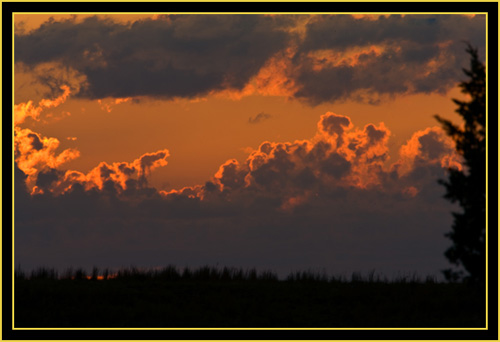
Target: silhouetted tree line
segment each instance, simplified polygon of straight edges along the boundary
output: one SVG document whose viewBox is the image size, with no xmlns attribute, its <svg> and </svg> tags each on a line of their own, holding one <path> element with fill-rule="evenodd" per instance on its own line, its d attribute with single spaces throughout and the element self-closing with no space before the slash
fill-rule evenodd
<svg viewBox="0 0 500 342">
<path fill-rule="evenodd" d="M 454 220 L 451 231 L 445 235 L 451 239 L 453 244 L 444 254 L 452 264 L 463 267 L 463 269 L 452 268 L 442 271 L 448 281 L 467 280 L 477 283 L 485 281 L 486 269 L 486 239 L 485 235 L 486 223 L 486 67 L 478 58 L 478 51 L 469 44 L 466 50 L 471 57 L 469 70 L 463 69 L 464 73 L 468 76 L 468 80 L 461 82 L 460 86 L 462 93 L 468 95 L 468 101 L 452 100 L 459 107 L 455 110 L 463 118 L 463 125 L 457 125 L 437 115 L 434 117 L 439 121 L 446 132 L 456 143 L 456 151 L 463 159 L 464 169 L 460 170 L 452 168 L 448 170 L 448 179 L 439 181 L 446 189 L 445 198 L 460 205 L 462 211 L 453 213 Z M 468 273 L 464 274 L 463 270 Z"/>
<path fill-rule="evenodd" d="M 89 281 L 102 280 L 146 281 L 153 280 L 173 282 L 182 281 L 229 281 L 244 282 L 253 281 L 276 282 L 280 281 L 278 275 L 271 271 L 258 271 L 254 268 L 248 269 L 225 267 L 219 267 L 203 266 L 195 269 L 187 268 L 180 269 L 172 265 L 155 269 L 124 268 L 114 271 L 107 268 L 101 269 L 95 267 L 89 272 L 82 268 L 69 268 L 61 272 L 53 268 L 38 267 L 27 273 L 18 266 L 15 271 L 15 279 L 22 280 L 74 280 L 78 281 L 85 280 Z M 358 272 L 353 272 L 350 277 L 342 275 L 327 275 L 325 271 L 321 273 L 310 270 L 291 272 L 284 278 L 283 282 L 327 283 L 437 283 L 437 279 L 431 275 L 421 279 L 416 273 L 410 274 L 399 274 L 391 279 L 381 274 L 376 274 L 374 270 L 365 275 Z"/>
</svg>

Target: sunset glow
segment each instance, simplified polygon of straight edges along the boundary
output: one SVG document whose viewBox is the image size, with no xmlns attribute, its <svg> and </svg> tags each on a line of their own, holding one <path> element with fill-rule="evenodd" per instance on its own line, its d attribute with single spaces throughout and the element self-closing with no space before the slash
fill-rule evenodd
<svg viewBox="0 0 500 342">
<path fill-rule="evenodd" d="M 446 263 L 443 254 L 453 206 L 442 198 L 445 189 L 437 183 L 452 168 L 460 170 L 467 168 L 455 151 L 455 145 L 432 116 L 436 114 L 459 123 L 452 98 L 464 99 L 457 86 L 469 61 L 463 41 L 469 41 L 485 59 L 485 15 L 233 15 L 22 15 L 15 15 L 14 68 L 15 260 L 27 268 L 45 264 L 62 268 L 71 266 L 112 268 L 131 265 L 153 267 L 176 263 L 180 267 L 216 264 L 277 270 L 280 274 L 299 269 L 324 269 L 336 273 L 375 270 L 390 274 L 403 270 L 436 275 Z"/>
</svg>

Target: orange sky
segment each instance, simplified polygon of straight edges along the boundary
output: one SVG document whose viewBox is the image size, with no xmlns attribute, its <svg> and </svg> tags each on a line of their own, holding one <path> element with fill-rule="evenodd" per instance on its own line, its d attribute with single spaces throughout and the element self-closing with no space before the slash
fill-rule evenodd
<svg viewBox="0 0 500 342">
<path fill-rule="evenodd" d="M 28 14 L 15 16 L 14 62 L 15 262 L 29 268 L 41 265 L 97 267 L 184 265 L 217 265 L 274 269 L 284 274 L 293 270 L 322 269 L 335 274 L 376 270 L 390 275 L 400 271 L 434 275 L 447 266 L 443 253 L 449 243 L 445 237 L 457 206 L 443 199 L 444 189 L 436 180 L 446 178 L 450 168 L 463 168 L 452 141 L 439 127 L 434 114 L 461 123 L 452 98 L 464 99 L 458 87 L 470 62 L 463 39 L 475 46 L 482 62 L 485 55 L 485 15 L 392 15 L 373 17 L 342 15 L 190 15 L 57 16 Z"/>
<path fill-rule="evenodd" d="M 389 144 L 392 156 L 396 156 L 399 148 L 415 131 L 437 125 L 432 116 L 438 113 L 445 117 L 454 118 L 454 105 L 449 98 L 461 96 L 457 89 L 445 95 L 416 95 L 398 98 L 382 105 L 372 105 L 349 102 L 338 104 L 322 105 L 312 108 L 280 97 L 248 96 L 239 101 L 211 97 L 204 101 L 193 103 L 188 100 L 170 101 L 146 101 L 140 104 L 127 102 L 112 106 L 109 113 L 96 101 L 70 99 L 58 107 L 47 110 L 47 114 L 54 114 L 52 119 L 24 125 L 46 136 L 58 138 L 61 143 L 59 149 L 76 148 L 80 151 L 80 157 L 65 164 L 66 168 L 87 172 L 101 162 L 131 161 L 146 152 L 167 148 L 171 153 L 168 166 L 156 170 L 151 176 L 151 184 L 165 190 L 201 184 L 215 174 L 219 166 L 228 159 L 233 158 L 244 161 L 247 155 L 246 148 L 257 148 L 262 141 L 291 141 L 311 138 L 314 134 L 319 116 L 330 111 L 350 116 L 356 126 L 361 127 L 369 123 L 383 122 L 393 132 Z M 249 124 L 248 119 L 262 112 L 269 113 L 273 117 L 258 124 Z"/>
<path fill-rule="evenodd" d="M 131 161 L 145 153 L 165 149 L 171 151 L 167 166 L 156 170 L 150 175 L 150 184 L 162 190 L 168 190 L 200 184 L 213 176 L 221 164 L 232 157 L 244 162 L 250 150 L 256 148 L 264 141 L 291 141 L 310 138 L 314 135 L 319 117 L 329 111 L 349 116 L 356 127 L 383 122 L 391 132 L 389 143 L 390 154 L 395 159 L 400 148 L 415 132 L 438 124 L 432 116 L 437 114 L 450 119 L 456 119 L 452 98 L 460 98 L 458 87 L 446 93 L 402 95 L 385 99 L 379 104 L 373 105 L 351 100 L 339 101 L 312 106 L 289 97 L 282 81 L 286 66 L 280 65 L 284 60 L 278 59 L 267 64 L 268 72 L 262 71 L 253 84 L 259 87 L 259 79 L 268 81 L 263 89 L 250 85 L 236 98 L 231 98 L 231 93 L 216 92 L 194 100 L 187 99 L 165 100 L 140 98 L 138 104 L 131 100 L 122 102 L 109 98 L 98 100 L 77 99 L 72 93 L 60 106 L 44 109 L 41 121 L 26 120 L 22 125 L 45 136 L 57 138 L 60 142 L 59 152 L 70 147 L 80 151 L 80 156 L 66 163 L 65 168 L 86 173 L 103 161 L 108 162 Z M 30 88 L 30 73 L 17 70 L 15 78 L 16 105 L 38 96 L 36 88 Z M 15 24 L 26 33 L 37 28 L 50 17 L 54 17 L 56 21 L 69 18 L 71 15 L 15 15 Z M 124 22 L 150 17 L 149 15 L 112 15 L 113 20 Z M 268 114 L 269 118 L 256 124 L 250 124 L 249 120 L 260 113 Z M 355 59 L 348 63 L 356 63 L 360 50 L 352 52 Z M 73 75 L 72 79 L 77 85 L 82 81 Z M 80 22 L 87 16 L 79 16 L 76 22 Z"/>
</svg>

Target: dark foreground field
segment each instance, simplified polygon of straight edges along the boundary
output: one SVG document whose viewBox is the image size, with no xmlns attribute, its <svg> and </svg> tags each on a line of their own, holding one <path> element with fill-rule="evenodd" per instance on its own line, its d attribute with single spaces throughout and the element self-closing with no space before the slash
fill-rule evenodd
<svg viewBox="0 0 500 342">
<path fill-rule="evenodd" d="M 437 283 L 433 281 L 402 278 L 391 281 L 355 276 L 349 280 L 304 273 L 289 276 L 287 280 L 279 280 L 271 273 L 257 273 L 252 271 L 206 268 L 182 272 L 170 267 L 157 271 L 122 270 L 112 278 L 104 272 L 94 271 L 93 275 L 86 275 L 83 271 L 67 272 L 63 277 L 50 270 L 39 270 L 28 277 L 18 272 L 15 281 L 15 327 L 219 327 L 298 327 L 320 328 L 325 327 L 485 327 L 485 298 L 479 289 L 463 284 Z"/>
</svg>

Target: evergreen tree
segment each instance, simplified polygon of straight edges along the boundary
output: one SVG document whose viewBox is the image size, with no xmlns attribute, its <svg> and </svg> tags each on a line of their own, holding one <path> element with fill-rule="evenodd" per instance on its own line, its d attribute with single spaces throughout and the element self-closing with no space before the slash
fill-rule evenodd
<svg viewBox="0 0 500 342">
<path fill-rule="evenodd" d="M 463 119 L 463 125 L 459 126 L 454 124 L 450 121 L 435 115 L 445 131 L 456 142 L 456 151 L 463 158 L 464 170 L 449 169 L 448 179 L 438 181 L 447 189 L 444 197 L 454 203 L 458 202 L 463 211 L 453 213 L 454 221 L 451 232 L 446 234 L 454 244 L 444 254 L 452 264 L 463 267 L 467 274 L 452 268 L 442 271 L 449 282 L 464 279 L 476 282 L 484 282 L 486 271 L 485 231 L 486 227 L 486 129 L 486 88 L 485 65 L 479 60 L 477 50 L 468 44 L 467 52 L 471 55 L 470 70 L 463 69 L 464 73 L 468 76 L 468 80 L 460 83 L 461 92 L 468 95 L 466 101 L 453 100 L 459 107 L 455 110 Z"/>
</svg>

